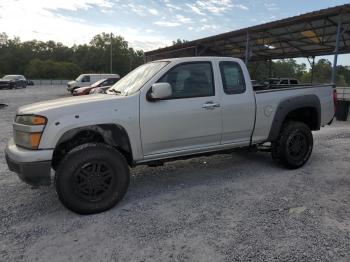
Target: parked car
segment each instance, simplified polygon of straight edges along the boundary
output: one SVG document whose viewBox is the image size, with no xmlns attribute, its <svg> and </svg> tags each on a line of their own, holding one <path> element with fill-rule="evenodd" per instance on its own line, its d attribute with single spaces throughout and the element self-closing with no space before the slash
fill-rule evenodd
<svg viewBox="0 0 350 262">
<path fill-rule="evenodd" d="M 99 94 L 106 93 L 106 92 L 110 87 L 105 88 L 99 87 L 95 88 L 94 88 L 90 90 L 89 94 Z"/>
<path fill-rule="evenodd" d="M 313 149 L 313 132 L 330 123 L 334 116 L 334 108 L 335 90 L 332 85 L 306 86 L 291 87 L 278 90 L 254 91 L 247 68 L 241 59 L 218 57 L 189 57 L 154 61 L 138 67 L 120 80 L 104 94 L 66 98 L 37 103 L 19 108 L 13 126 L 14 138 L 9 141 L 5 151 L 8 168 L 16 173 L 25 182 L 32 185 L 48 185 L 51 180 L 51 168 L 55 170 L 55 187 L 59 198 L 66 207 L 78 213 L 87 214 L 100 212 L 109 209 L 119 202 L 127 192 L 130 178 L 128 166 L 133 167 L 140 164 L 161 165 L 167 161 L 240 148 L 246 147 L 263 148 L 265 152 L 269 150 L 273 159 L 279 164 L 291 169 L 299 168 L 307 162 Z"/>
<path fill-rule="evenodd" d="M 34 82 L 31 80 L 27 80 L 27 85 L 30 86 L 34 86 Z"/>
<path fill-rule="evenodd" d="M 92 84 L 102 79 L 108 78 L 111 77 L 119 78 L 121 77 L 117 74 L 83 74 L 79 76 L 78 76 L 76 80 L 71 81 L 67 83 L 67 90 L 72 93 L 76 89 L 82 87 L 90 86 Z"/>
<path fill-rule="evenodd" d="M 92 89 L 96 88 L 103 87 L 107 89 L 117 82 L 119 79 L 119 77 L 112 77 L 108 78 L 102 79 L 91 85 L 86 87 L 81 87 L 74 90 L 73 93 L 74 96 L 84 95 L 88 95 Z"/>
<path fill-rule="evenodd" d="M 13 89 L 18 88 L 26 88 L 27 86 L 27 82 L 26 78 L 22 75 L 5 75 L 4 77 L 0 79 L 0 89 L 3 88 Z"/>
<path fill-rule="evenodd" d="M 110 88 L 112 87 L 110 86 L 100 86 L 102 87 L 97 87 L 90 90 L 89 94 L 105 93 L 106 93 L 106 91 Z"/>
<path fill-rule="evenodd" d="M 263 84 L 268 85 L 298 85 L 300 84 L 298 80 L 294 78 L 270 78 L 264 81 L 263 80 Z"/>
</svg>

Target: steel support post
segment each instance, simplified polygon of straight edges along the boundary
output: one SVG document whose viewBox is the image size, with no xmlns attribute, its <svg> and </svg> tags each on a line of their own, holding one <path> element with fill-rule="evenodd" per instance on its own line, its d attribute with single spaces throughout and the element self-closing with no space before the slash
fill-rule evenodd
<svg viewBox="0 0 350 262">
<path fill-rule="evenodd" d="M 245 57 L 245 62 L 246 66 L 248 64 L 249 56 L 249 51 L 250 53 L 249 48 L 249 33 L 247 30 L 246 37 L 246 42 Z"/>
<path fill-rule="evenodd" d="M 333 68 L 332 71 L 332 84 L 336 85 L 337 75 L 337 64 L 339 48 L 339 44 L 341 35 L 341 31 L 342 21 L 341 17 L 339 17 L 337 29 L 336 42 L 334 54 Z"/>
</svg>

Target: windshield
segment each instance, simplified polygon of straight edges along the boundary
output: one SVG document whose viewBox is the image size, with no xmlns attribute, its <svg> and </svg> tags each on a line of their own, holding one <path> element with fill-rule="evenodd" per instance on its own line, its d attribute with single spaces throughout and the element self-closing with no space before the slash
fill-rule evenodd
<svg viewBox="0 0 350 262">
<path fill-rule="evenodd" d="M 107 80 L 108 79 L 102 79 L 98 81 L 91 85 L 91 87 L 97 87 L 103 82 Z"/>
<path fill-rule="evenodd" d="M 11 80 L 15 80 L 20 78 L 16 75 L 6 75 L 2 78 L 4 79 Z"/>
<path fill-rule="evenodd" d="M 269 84 L 274 85 L 274 84 L 278 84 L 279 80 L 277 79 L 270 79 L 269 82 Z"/>
<path fill-rule="evenodd" d="M 158 72 L 165 66 L 170 62 L 164 61 L 159 62 L 153 62 L 142 65 L 135 69 L 125 76 L 110 88 L 108 91 L 109 94 L 118 94 L 126 96 L 134 94 L 136 92 L 146 83 Z"/>
<path fill-rule="evenodd" d="M 75 81 L 80 82 L 84 76 L 85 75 L 79 75 L 75 80 Z"/>
</svg>

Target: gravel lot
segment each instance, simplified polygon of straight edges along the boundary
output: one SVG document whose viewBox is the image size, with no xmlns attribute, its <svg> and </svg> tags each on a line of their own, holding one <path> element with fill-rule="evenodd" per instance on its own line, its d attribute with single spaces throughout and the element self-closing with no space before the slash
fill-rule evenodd
<svg viewBox="0 0 350 262">
<path fill-rule="evenodd" d="M 38 101 L 68 95 L 64 87 L 34 87 L 23 90 L 0 90 L 0 103 L 7 103 L 8 107 L 0 109 L 0 261 L 345 261 L 350 261 L 350 123 L 337 122 L 314 134 L 315 140 L 314 152 L 306 166 L 298 170 L 291 171 L 275 166 L 268 154 L 247 152 L 213 156 L 169 163 L 162 167 L 148 168 L 141 166 L 133 169 L 129 191 L 123 201 L 110 211 L 101 214 L 86 216 L 77 215 L 64 208 L 58 200 L 53 187 L 35 189 L 19 181 L 16 175 L 8 171 L 3 152 L 7 141 L 11 135 L 11 123 L 18 106 Z"/>
</svg>

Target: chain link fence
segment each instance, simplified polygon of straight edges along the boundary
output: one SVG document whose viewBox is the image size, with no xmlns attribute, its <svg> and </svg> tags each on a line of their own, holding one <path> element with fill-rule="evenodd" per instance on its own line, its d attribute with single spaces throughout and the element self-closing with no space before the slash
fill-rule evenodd
<svg viewBox="0 0 350 262">
<path fill-rule="evenodd" d="M 32 82 L 33 80 L 34 85 L 50 85 L 54 86 L 59 85 L 67 85 L 67 81 L 68 82 L 72 80 L 60 80 L 44 79 L 31 79 Z"/>
</svg>

